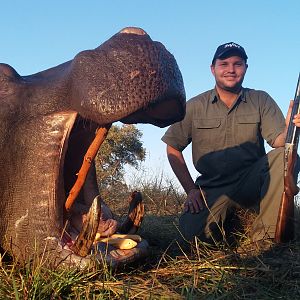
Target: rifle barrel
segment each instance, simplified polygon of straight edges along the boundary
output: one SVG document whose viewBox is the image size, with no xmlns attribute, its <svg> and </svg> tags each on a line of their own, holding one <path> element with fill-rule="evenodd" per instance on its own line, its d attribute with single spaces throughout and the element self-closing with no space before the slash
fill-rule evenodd
<svg viewBox="0 0 300 300">
<path fill-rule="evenodd" d="M 300 113 L 300 104 L 299 106 L 300 98 L 300 72 L 299 74 L 296 89 L 293 106 L 289 123 L 288 128 L 286 139 L 286 143 L 292 143 L 296 145 L 297 147 L 298 141 L 298 136 L 296 136 L 296 131 L 298 130 L 297 128 L 292 121 L 293 121 L 295 115 Z"/>
</svg>

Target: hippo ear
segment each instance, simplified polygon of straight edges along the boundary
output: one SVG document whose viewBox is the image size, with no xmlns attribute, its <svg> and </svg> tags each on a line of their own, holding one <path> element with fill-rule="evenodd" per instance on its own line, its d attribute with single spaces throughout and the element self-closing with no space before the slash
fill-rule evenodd
<svg viewBox="0 0 300 300">
<path fill-rule="evenodd" d="M 15 69 L 10 66 L 9 65 L 0 63 L 0 99 L 5 97 L 13 93 L 14 89 L 13 88 L 15 82 L 21 78 L 21 77 L 15 70 Z"/>
</svg>

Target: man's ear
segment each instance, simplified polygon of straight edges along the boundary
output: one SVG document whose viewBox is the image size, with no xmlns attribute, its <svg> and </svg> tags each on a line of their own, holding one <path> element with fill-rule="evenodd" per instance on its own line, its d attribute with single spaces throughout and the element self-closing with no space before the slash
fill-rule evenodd
<svg viewBox="0 0 300 300">
<path fill-rule="evenodd" d="M 215 75 L 215 68 L 214 64 L 211 64 L 210 67 L 212 74 Z"/>
</svg>

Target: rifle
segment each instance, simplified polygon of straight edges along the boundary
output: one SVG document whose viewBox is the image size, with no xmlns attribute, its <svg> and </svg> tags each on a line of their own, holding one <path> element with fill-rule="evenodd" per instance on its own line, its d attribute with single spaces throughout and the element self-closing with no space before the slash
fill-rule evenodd
<svg viewBox="0 0 300 300">
<path fill-rule="evenodd" d="M 300 108 L 299 104 L 300 98 L 300 72 L 299 74 L 294 101 L 291 114 L 289 122 L 287 134 L 285 142 L 284 157 L 284 189 L 281 200 L 278 216 L 276 227 L 275 236 L 275 243 L 283 243 L 288 242 L 294 239 L 294 197 L 298 192 L 298 188 L 296 184 L 297 178 L 295 178 L 295 167 L 297 163 L 297 159 L 298 157 L 297 153 L 299 138 L 299 128 L 296 127 L 293 122 L 294 116 L 300 112 Z"/>
</svg>

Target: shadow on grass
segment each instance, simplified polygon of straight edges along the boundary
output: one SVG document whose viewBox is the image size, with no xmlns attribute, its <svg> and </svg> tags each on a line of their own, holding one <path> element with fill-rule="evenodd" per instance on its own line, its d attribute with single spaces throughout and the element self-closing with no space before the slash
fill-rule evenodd
<svg viewBox="0 0 300 300">
<path fill-rule="evenodd" d="M 148 241 L 150 248 L 150 257 L 153 262 L 158 262 L 162 255 L 167 252 L 167 254 L 173 257 L 183 254 L 177 243 L 180 241 L 180 233 L 178 229 L 178 215 L 164 215 L 160 216 L 154 215 L 146 215 L 143 222 L 142 226 L 139 230 L 139 234 Z"/>
</svg>

